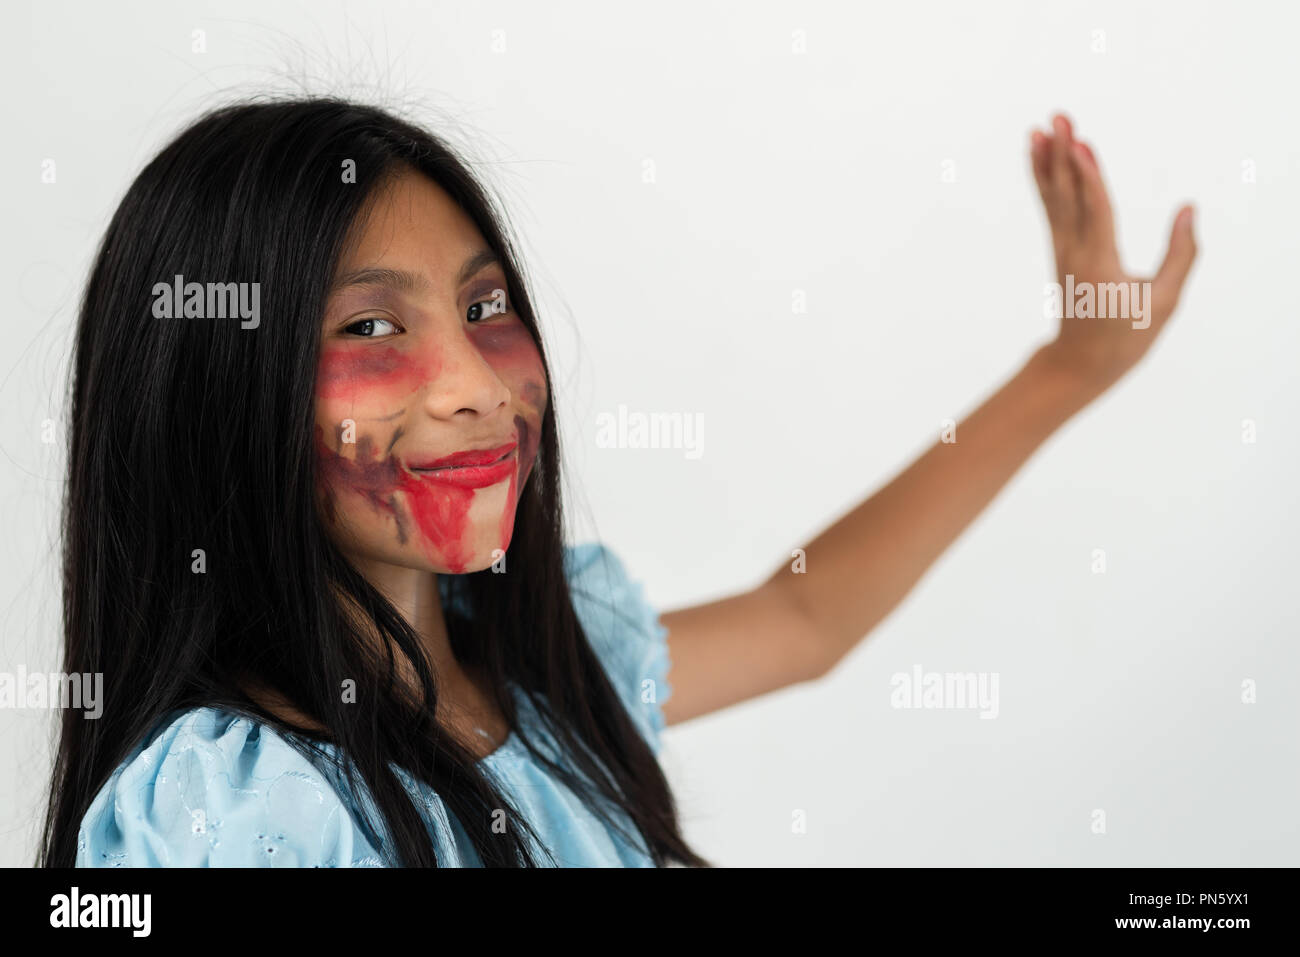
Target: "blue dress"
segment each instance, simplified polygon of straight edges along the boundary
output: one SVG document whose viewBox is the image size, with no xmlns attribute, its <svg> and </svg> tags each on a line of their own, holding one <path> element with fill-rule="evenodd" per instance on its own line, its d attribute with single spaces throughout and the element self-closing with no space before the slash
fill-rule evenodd
<svg viewBox="0 0 1300 957">
<path fill-rule="evenodd" d="M 383 867 L 395 862 L 383 839 L 365 826 L 357 801 L 373 810 L 368 794 L 354 795 L 324 760 L 304 757 L 269 726 L 222 709 L 197 708 L 172 714 L 150 741 L 141 743 L 106 782 L 83 817 L 78 838 L 77 867 L 250 867 Z M 669 698 L 667 632 L 644 597 L 642 585 L 629 579 L 618 557 L 603 545 L 590 543 L 565 548 L 565 563 L 575 608 L 592 645 L 633 720 L 657 755 L 664 724 L 661 704 Z M 643 845 L 631 846 L 540 765 L 513 732 L 501 747 L 481 760 L 546 845 L 557 866 L 654 866 Z M 442 866 L 481 866 L 466 834 L 433 789 L 399 768 L 395 771 L 423 809 Z M 516 688 L 520 719 L 531 738 L 547 748 L 555 742 L 542 729 L 530 699 Z M 621 817 L 625 830 L 638 835 L 630 821 Z"/>
</svg>

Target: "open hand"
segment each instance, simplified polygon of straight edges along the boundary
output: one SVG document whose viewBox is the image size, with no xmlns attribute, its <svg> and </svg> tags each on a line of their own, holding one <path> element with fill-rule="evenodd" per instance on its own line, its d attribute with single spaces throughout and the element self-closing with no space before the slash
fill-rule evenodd
<svg viewBox="0 0 1300 957">
<path fill-rule="evenodd" d="M 1051 135 L 1035 129 L 1031 135 L 1031 155 L 1034 174 L 1051 228 L 1057 271 L 1064 306 L 1058 337 L 1046 350 L 1064 367 L 1100 392 L 1135 364 L 1152 344 L 1175 308 L 1196 253 L 1192 206 L 1183 206 L 1175 218 L 1168 250 L 1159 271 L 1151 279 L 1129 275 L 1121 264 L 1116 243 L 1112 209 L 1094 152 L 1083 142 L 1075 139 L 1069 119 L 1059 114 L 1054 117 Z M 1085 299 L 1092 295 L 1091 310 Z"/>
</svg>

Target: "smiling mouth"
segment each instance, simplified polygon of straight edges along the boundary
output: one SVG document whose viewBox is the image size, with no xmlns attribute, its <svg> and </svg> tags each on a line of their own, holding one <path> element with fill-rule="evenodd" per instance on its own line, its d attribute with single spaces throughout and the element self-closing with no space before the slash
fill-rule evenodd
<svg viewBox="0 0 1300 957">
<path fill-rule="evenodd" d="M 512 442 L 494 449 L 465 451 L 419 466 L 409 466 L 409 470 L 413 475 L 436 483 L 471 489 L 490 486 L 505 480 L 513 474 L 517 457 L 518 442 Z"/>
</svg>

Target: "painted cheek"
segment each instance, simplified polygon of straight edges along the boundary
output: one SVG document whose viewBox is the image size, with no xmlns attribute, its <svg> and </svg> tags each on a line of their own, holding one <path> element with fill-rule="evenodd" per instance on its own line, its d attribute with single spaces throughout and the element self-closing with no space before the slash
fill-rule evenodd
<svg viewBox="0 0 1300 957">
<path fill-rule="evenodd" d="M 478 349 L 497 374 L 520 398 L 533 411 L 532 415 L 515 414 L 514 424 L 519 436 L 518 467 L 511 477 L 507 501 L 500 520 L 499 535 L 500 547 L 506 550 L 512 537 L 519 498 L 535 461 L 540 435 L 541 421 L 547 400 L 545 371 L 536 344 L 521 321 L 475 326 L 470 334 Z"/>
<path fill-rule="evenodd" d="M 476 327 L 470 336 L 496 373 L 534 414 L 529 417 L 534 452 L 536 447 L 537 435 L 548 399 L 545 371 L 538 348 L 522 322 L 516 320 L 512 323 L 493 326 Z M 524 458 L 527 446 L 522 428 L 520 434 L 521 481 L 527 478 L 532 457 Z"/>
<path fill-rule="evenodd" d="M 322 399 L 354 399 L 363 393 L 380 392 L 386 395 L 403 395 L 414 391 L 437 376 L 440 364 L 436 357 L 417 358 L 393 347 L 376 348 L 365 344 L 352 345 L 330 345 L 323 348 L 317 372 L 316 395 Z"/>
<path fill-rule="evenodd" d="M 515 414 L 514 424 L 518 432 L 518 466 L 511 476 L 507 501 L 500 520 L 499 534 L 500 548 L 506 550 L 512 538 L 520 491 L 530 474 L 536 455 L 539 438 L 540 423 L 530 423 L 523 415 Z"/>
<path fill-rule="evenodd" d="M 531 405 L 539 406 L 545 397 L 545 375 L 537 345 L 520 320 L 514 320 L 493 325 L 478 325 L 471 329 L 470 338 L 499 377 Z"/>
</svg>

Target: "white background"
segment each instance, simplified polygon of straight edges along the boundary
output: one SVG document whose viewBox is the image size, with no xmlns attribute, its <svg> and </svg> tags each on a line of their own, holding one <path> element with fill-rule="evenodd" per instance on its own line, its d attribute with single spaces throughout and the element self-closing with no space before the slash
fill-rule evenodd
<svg viewBox="0 0 1300 957">
<path fill-rule="evenodd" d="M 606 540 L 663 610 L 752 587 L 825 524 L 880 486 L 1011 374 L 1051 329 L 1041 307 L 1051 255 L 1027 160 L 1028 131 L 1063 108 L 1095 149 L 1112 188 L 1126 263 L 1144 272 L 1158 265 L 1175 208 L 1194 201 L 1201 252 L 1178 316 L 1140 368 L 1051 439 L 910 595 L 830 676 L 670 729 L 664 758 L 693 845 L 722 865 L 1300 865 L 1297 674 L 1297 307 L 1289 282 L 1300 259 L 1294 8 L 1289 4 L 327 3 L 38 3 L 9 5 L 0 69 L 5 95 L 0 334 L 0 670 L 58 668 L 57 511 L 63 453 L 39 440 L 43 419 L 61 420 L 71 328 L 91 253 L 131 177 L 185 121 L 233 95 L 294 88 L 418 106 L 417 116 L 466 149 L 502 197 L 523 240 L 551 356 L 568 457 L 574 537 Z M 53 729 L 50 713 L 0 710 L 0 864 L 31 863 Z M 890 676 L 919 664 L 928 671 L 998 672 L 1001 714 L 891 709 Z M 597 447 L 597 415 L 628 410 L 704 415 L 704 453 Z M 41 162 L 57 161 L 57 183 L 40 183 Z M 1106 550 L 1107 573 L 1091 573 L 1093 548 Z M 1244 680 L 1257 681 L 1258 703 L 1241 703 Z M 793 291 L 805 290 L 809 311 L 792 313 Z M 1258 441 L 1242 443 L 1243 419 L 1255 421 Z M 205 30 L 206 53 L 191 52 L 193 30 Z M 1093 833 L 1094 809 L 1106 812 L 1106 834 Z M 806 813 L 807 833 L 791 833 L 795 812 Z"/>
</svg>

